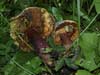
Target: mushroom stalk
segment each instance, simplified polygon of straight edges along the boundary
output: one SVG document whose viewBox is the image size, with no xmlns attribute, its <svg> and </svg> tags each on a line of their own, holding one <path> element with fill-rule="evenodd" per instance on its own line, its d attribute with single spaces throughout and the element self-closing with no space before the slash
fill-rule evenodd
<svg viewBox="0 0 100 75">
<path fill-rule="evenodd" d="M 46 42 L 42 37 L 38 36 L 36 37 L 32 37 L 34 38 L 30 40 L 30 42 L 34 48 L 36 53 L 38 54 L 41 59 L 42 57 L 43 62 L 50 66 L 53 66 L 53 61 L 50 56 L 50 53 L 49 52 L 45 52 L 46 47 L 47 48 L 50 48 Z"/>
</svg>

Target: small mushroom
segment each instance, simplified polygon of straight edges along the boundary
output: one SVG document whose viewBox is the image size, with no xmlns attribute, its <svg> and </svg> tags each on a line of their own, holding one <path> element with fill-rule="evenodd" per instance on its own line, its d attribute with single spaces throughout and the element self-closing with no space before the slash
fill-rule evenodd
<svg viewBox="0 0 100 75">
<path fill-rule="evenodd" d="M 79 33 L 78 29 L 77 24 L 75 21 L 69 20 L 66 20 L 56 23 L 56 26 L 54 34 L 54 41 L 56 45 L 64 45 L 65 48 L 68 49 L 72 46 L 71 45 L 76 38 L 78 37 Z"/>
<path fill-rule="evenodd" d="M 21 13 L 17 16 L 11 19 L 10 27 L 11 31 L 10 29 L 10 35 L 15 42 L 15 44 L 21 48 L 21 50 L 25 51 L 29 51 L 28 52 L 34 49 L 34 50 L 40 57 L 41 58 L 43 59 L 43 62 L 50 66 L 52 66 L 52 62 L 53 62 L 51 58 L 50 59 L 50 55 L 49 52 L 45 53 L 45 49 L 48 48 L 50 48 L 46 42 L 46 38 L 51 35 L 52 31 L 53 31 L 55 22 L 53 16 L 49 13 L 48 13 L 46 9 L 37 7 L 29 7 L 25 9 L 24 9 L 22 13 Z"/>
</svg>

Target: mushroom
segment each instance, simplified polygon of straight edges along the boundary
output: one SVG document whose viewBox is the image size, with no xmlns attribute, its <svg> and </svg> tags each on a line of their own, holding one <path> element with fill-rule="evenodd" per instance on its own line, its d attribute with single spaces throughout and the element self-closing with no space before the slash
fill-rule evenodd
<svg viewBox="0 0 100 75">
<path fill-rule="evenodd" d="M 47 39 L 49 35 L 50 36 L 54 28 L 55 21 L 54 20 L 53 16 L 49 13 L 48 13 L 46 9 L 37 7 L 29 7 L 25 9 L 24 9 L 22 13 L 21 13 L 17 16 L 12 18 L 10 24 L 10 35 L 15 42 L 16 45 L 21 48 L 21 50 L 25 51 L 29 51 L 28 52 L 34 49 L 34 50 L 43 60 L 46 64 L 50 65 L 52 64 L 52 60 L 50 58 L 49 52 L 47 53 L 44 52 L 45 48 L 50 48 L 46 42 L 46 37 Z"/>
<path fill-rule="evenodd" d="M 55 23 L 54 20 L 53 16 L 49 13 L 48 13 L 46 9 L 37 7 L 29 7 L 25 9 L 24 9 L 22 13 L 21 13 L 17 16 L 12 18 L 10 24 L 10 30 L 11 28 L 10 32 L 10 36 L 11 36 L 14 41 L 15 39 L 15 44 L 21 48 L 21 49 L 25 51 L 29 51 L 33 49 L 29 44 L 30 44 L 29 41 L 29 39 L 33 39 L 31 38 L 37 34 L 39 35 L 44 39 L 45 39 L 52 33 L 54 26 Z M 33 32 L 34 31 L 36 32 Z"/>
<path fill-rule="evenodd" d="M 56 23 L 56 26 L 54 34 L 53 38 L 54 36 L 54 41 L 56 45 L 64 45 L 64 47 L 68 50 L 69 50 L 74 40 L 78 37 L 79 33 L 77 25 L 78 24 L 74 21 L 70 20 L 66 20 Z"/>
</svg>

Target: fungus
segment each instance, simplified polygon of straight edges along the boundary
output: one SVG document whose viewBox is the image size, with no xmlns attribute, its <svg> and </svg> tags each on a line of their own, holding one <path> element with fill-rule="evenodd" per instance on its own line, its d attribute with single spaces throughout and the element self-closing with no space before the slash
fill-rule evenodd
<svg viewBox="0 0 100 75">
<path fill-rule="evenodd" d="M 21 50 L 25 51 L 29 51 L 28 52 L 34 49 L 34 50 L 40 57 L 41 58 L 44 60 L 42 61 L 49 65 L 53 64 L 52 63 L 52 60 L 51 60 L 49 52 L 45 53 L 44 53 L 45 48 L 49 48 L 48 44 L 46 42 L 46 38 L 50 36 L 53 30 L 55 22 L 54 23 L 54 19 L 53 16 L 49 13 L 48 13 L 46 9 L 37 7 L 29 7 L 25 9 L 24 9 L 22 13 L 21 13 L 17 16 L 12 18 L 11 21 L 10 26 L 11 28 L 10 35 L 15 42 L 16 45 L 21 48 Z"/>
<path fill-rule="evenodd" d="M 56 23 L 56 26 L 54 36 L 54 41 L 56 45 L 64 45 L 65 48 L 68 49 L 70 48 L 74 40 L 78 37 L 79 33 L 78 29 L 77 24 L 75 21 L 69 20 L 66 20 Z"/>
</svg>

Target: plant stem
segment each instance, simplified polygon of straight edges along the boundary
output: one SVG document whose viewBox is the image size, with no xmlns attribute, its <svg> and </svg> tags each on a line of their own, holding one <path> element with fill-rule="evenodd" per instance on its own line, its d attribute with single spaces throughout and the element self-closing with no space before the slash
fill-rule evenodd
<svg viewBox="0 0 100 75">
<path fill-rule="evenodd" d="M 94 5 L 94 1 L 93 1 L 88 11 L 88 15 L 89 15 Z"/>
<path fill-rule="evenodd" d="M 80 0 L 77 0 L 77 6 L 78 18 L 78 25 L 80 31 Z"/>
<path fill-rule="evenodd" d="M 87 26 L 80 34 L 79 37 L 83 35 L 84 32 L 88 29 L 98 16 L 100 13 L 98 14 L 96 14 L 96 15 Z M 78 37 L 73 43 L 71 46 L 71 47 L 77 43 L 79 39 Z M 100 35 L 99 33 L 98 37 Z"/>
<path fill-rule="evenodd" d="M 13 59 L 12 62 L 16 64 L 16 65 L 22 69 L 28 74 L 30 73 L 31 75 L 35 75 L 35 74 L 22 66 L 17 62 Z"/>
<path fill-rule="evenodd" d="M 75 0 L 73 0 L 73 21 L 75 16 L 75 11 L 76 7 Z"/>
<path fill-rule="evenodd" d="M 87 26 L 80 34 L 80 36 L 88 29 L 95 20 L 99 14 L 96 14 L 96 15 Z"/>
</svg>

